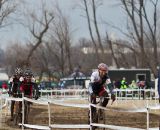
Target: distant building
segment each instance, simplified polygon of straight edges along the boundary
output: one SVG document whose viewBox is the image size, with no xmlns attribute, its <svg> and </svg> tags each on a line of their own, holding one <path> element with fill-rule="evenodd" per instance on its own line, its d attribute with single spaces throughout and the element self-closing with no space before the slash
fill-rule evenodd
<svg viewBox="0 0 160 130">
<path fill-rule="evenodd" d="M 151 82 L 151 70 L 149 69 L 111 69 L 113 70 L 109 70 L 109 75 L 112 81 L 119 80 L 120 80 L 124 77 L 125 77 L 127 82 L 130 83 L 131 83 L 132 80 L 139 81 L 144 81 Z"/>
</svg>

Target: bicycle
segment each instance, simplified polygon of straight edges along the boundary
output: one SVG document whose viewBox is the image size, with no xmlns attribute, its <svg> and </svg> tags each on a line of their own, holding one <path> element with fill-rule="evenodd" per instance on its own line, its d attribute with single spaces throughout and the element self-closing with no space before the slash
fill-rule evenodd
<svg viewBox="0 0 160 130">
<path fill-rule="evenodd" d="M 14 108 L 13 120 L 13 124 L 16 125 L 17 125 L 22 122 L 22 115 L 20 106 L 22 102 L 20 101 L 15 101 Z"/>
<path fill-rule="evenodd" d="M 91 113 L 89 109 L 88 116 L 88 120 L 89 124 L 91 120 L 92 123 L 96 123 L 105 124 L 106 120 L 105 122 L 105 114 L 104 110 L 100 109 L 102 108 L 98 108 L 94 107 L 94 109 L 92 105 L 91 107 L 92 107 Z M 101 97 L 97 96 L 96 97 L 95 101 L 96 99 L 96 103 L 94 103 L 95 105 L 99 105 L 103 103 L 102 102 L 105 97 Z M 94 130 L 99 127 L 93 126 L 92 125 L 92 130 Z M 91 101 L 91 97 L 90 95 L 89 101 L 93 104 L 92 102 Z M 102 130 L 105 130 L 105 128 L 102 128 Z M 91 114 L 91 118 L 90 116 Z"/>
<path fill-rule="evenodd" d="M 28 122 L 28 118 L 30 110 L 30 106 L 32 103 L 28 101 L 24 101 L 24 123 L 27 124 Z"/>
<path fill-rule="evenodd" d="M 22 121 L 20 119 L 21 115 L 19 107 L 21 101 L 11 100 L 11 119 L 9 120 L 13 121 L 14 126 L 15 125 L 19 123 L 20 122 Z M 14 93 L 8 92 L 10 97 L 17 98 L 19 98 L 21 95 L 17 92 L 18 93 Z"/>
<path fill-rule="evenodd" d="M 16 101 L 15 104 L 15 109 L 16 107 L 15 112 L 13 119 L 14 125 L 19 125 L 17 124 L 22 123 L 22 117 L 23 119 L 22 115 L 24 114 L 24 122 L 23 123 L 27 124 L 28 122 L 28 118 L 30 110 L 30 106 L 32 103 L 28 101 L 24 100 L 24 113 L 22 113 L 22 102 L 20 101 Z M 27 96 L 29 95 L 24 95 L 24 97 L 26 97 L 30 98 L 32 97 Z M 32 98 L 38 99 L 37 98 L 37 97 L 33 96 Z"/>
</svg>

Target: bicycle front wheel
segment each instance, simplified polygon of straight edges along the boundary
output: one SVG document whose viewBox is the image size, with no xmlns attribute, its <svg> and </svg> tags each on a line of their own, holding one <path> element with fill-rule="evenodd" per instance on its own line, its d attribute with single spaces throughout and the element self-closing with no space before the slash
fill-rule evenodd
<svg viewBox="0 0 160 130">
<path fill-rule="evenodd" d="M 30 108 L 30 104 L 27 100 L 25 103 L 24 114 L 24 123 L 27 124 L 28 123 L 28 119 Z"/>
</svg>

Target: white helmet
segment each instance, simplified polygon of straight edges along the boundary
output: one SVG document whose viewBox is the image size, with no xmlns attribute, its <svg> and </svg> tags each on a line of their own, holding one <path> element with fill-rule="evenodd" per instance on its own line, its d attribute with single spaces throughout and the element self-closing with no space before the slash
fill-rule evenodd
<svg viewBox="0 0 160 130">
<path fill-rule="evenodd" d="M 108 71 L 108 66 L 106 64 L 102 63 L 101 62 L 98 66 L 98 69 L 106 71 Z"/>
<path fill-rule="evenodd" d="M 18 75 L 22 75 L 23 71 L 21 68 L 16 68 L 15 70 L 15 74 Z"/>
</svg>

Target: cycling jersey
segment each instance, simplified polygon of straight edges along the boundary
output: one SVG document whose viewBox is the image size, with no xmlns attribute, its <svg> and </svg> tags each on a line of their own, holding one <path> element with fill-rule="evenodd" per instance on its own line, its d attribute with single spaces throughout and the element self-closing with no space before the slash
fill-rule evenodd
<svg viewBox="0 0 160 130">
<path fill-rule="evenodd" d="M 100 77 L 99 72 L 100 71 L 96 71 L 92 73 L 91 77 L 90 81 L 91 79 L 89 90 L 90 94 L 91 93 L 99 94 L 100 92 L 105 90 L 105 83 L 107 85 L 111 93 L 113 93 L 113 87 L 110 79 L 108 75 L 109 74 L 107 74 L 102 77 Z"/>
<path fill-rule="evenodd" d="M 19 78 L 14 75 L 15 76 L 12 76 L 9 80 L 9 92 L 12 96 L 16 96 L 17 92 L 19 91 L 19 87 L 21 83 L 21 80 L 20 80 L 22 77 Z"/>
<path fill-rule="evenodd" d="M 21 84 L 20 87 L 21 92 L 23 92 L 25 97 L 26 96 L 32 97 L 33 95 L 33 89 L 37 90 L 36 91 L 37 96 L 39 92 L 38 87 L 36 83 L 34 83 L 32 78 L 29 80 L 28 81 L 25 77 L 24 80 Z"/>
</svg>

